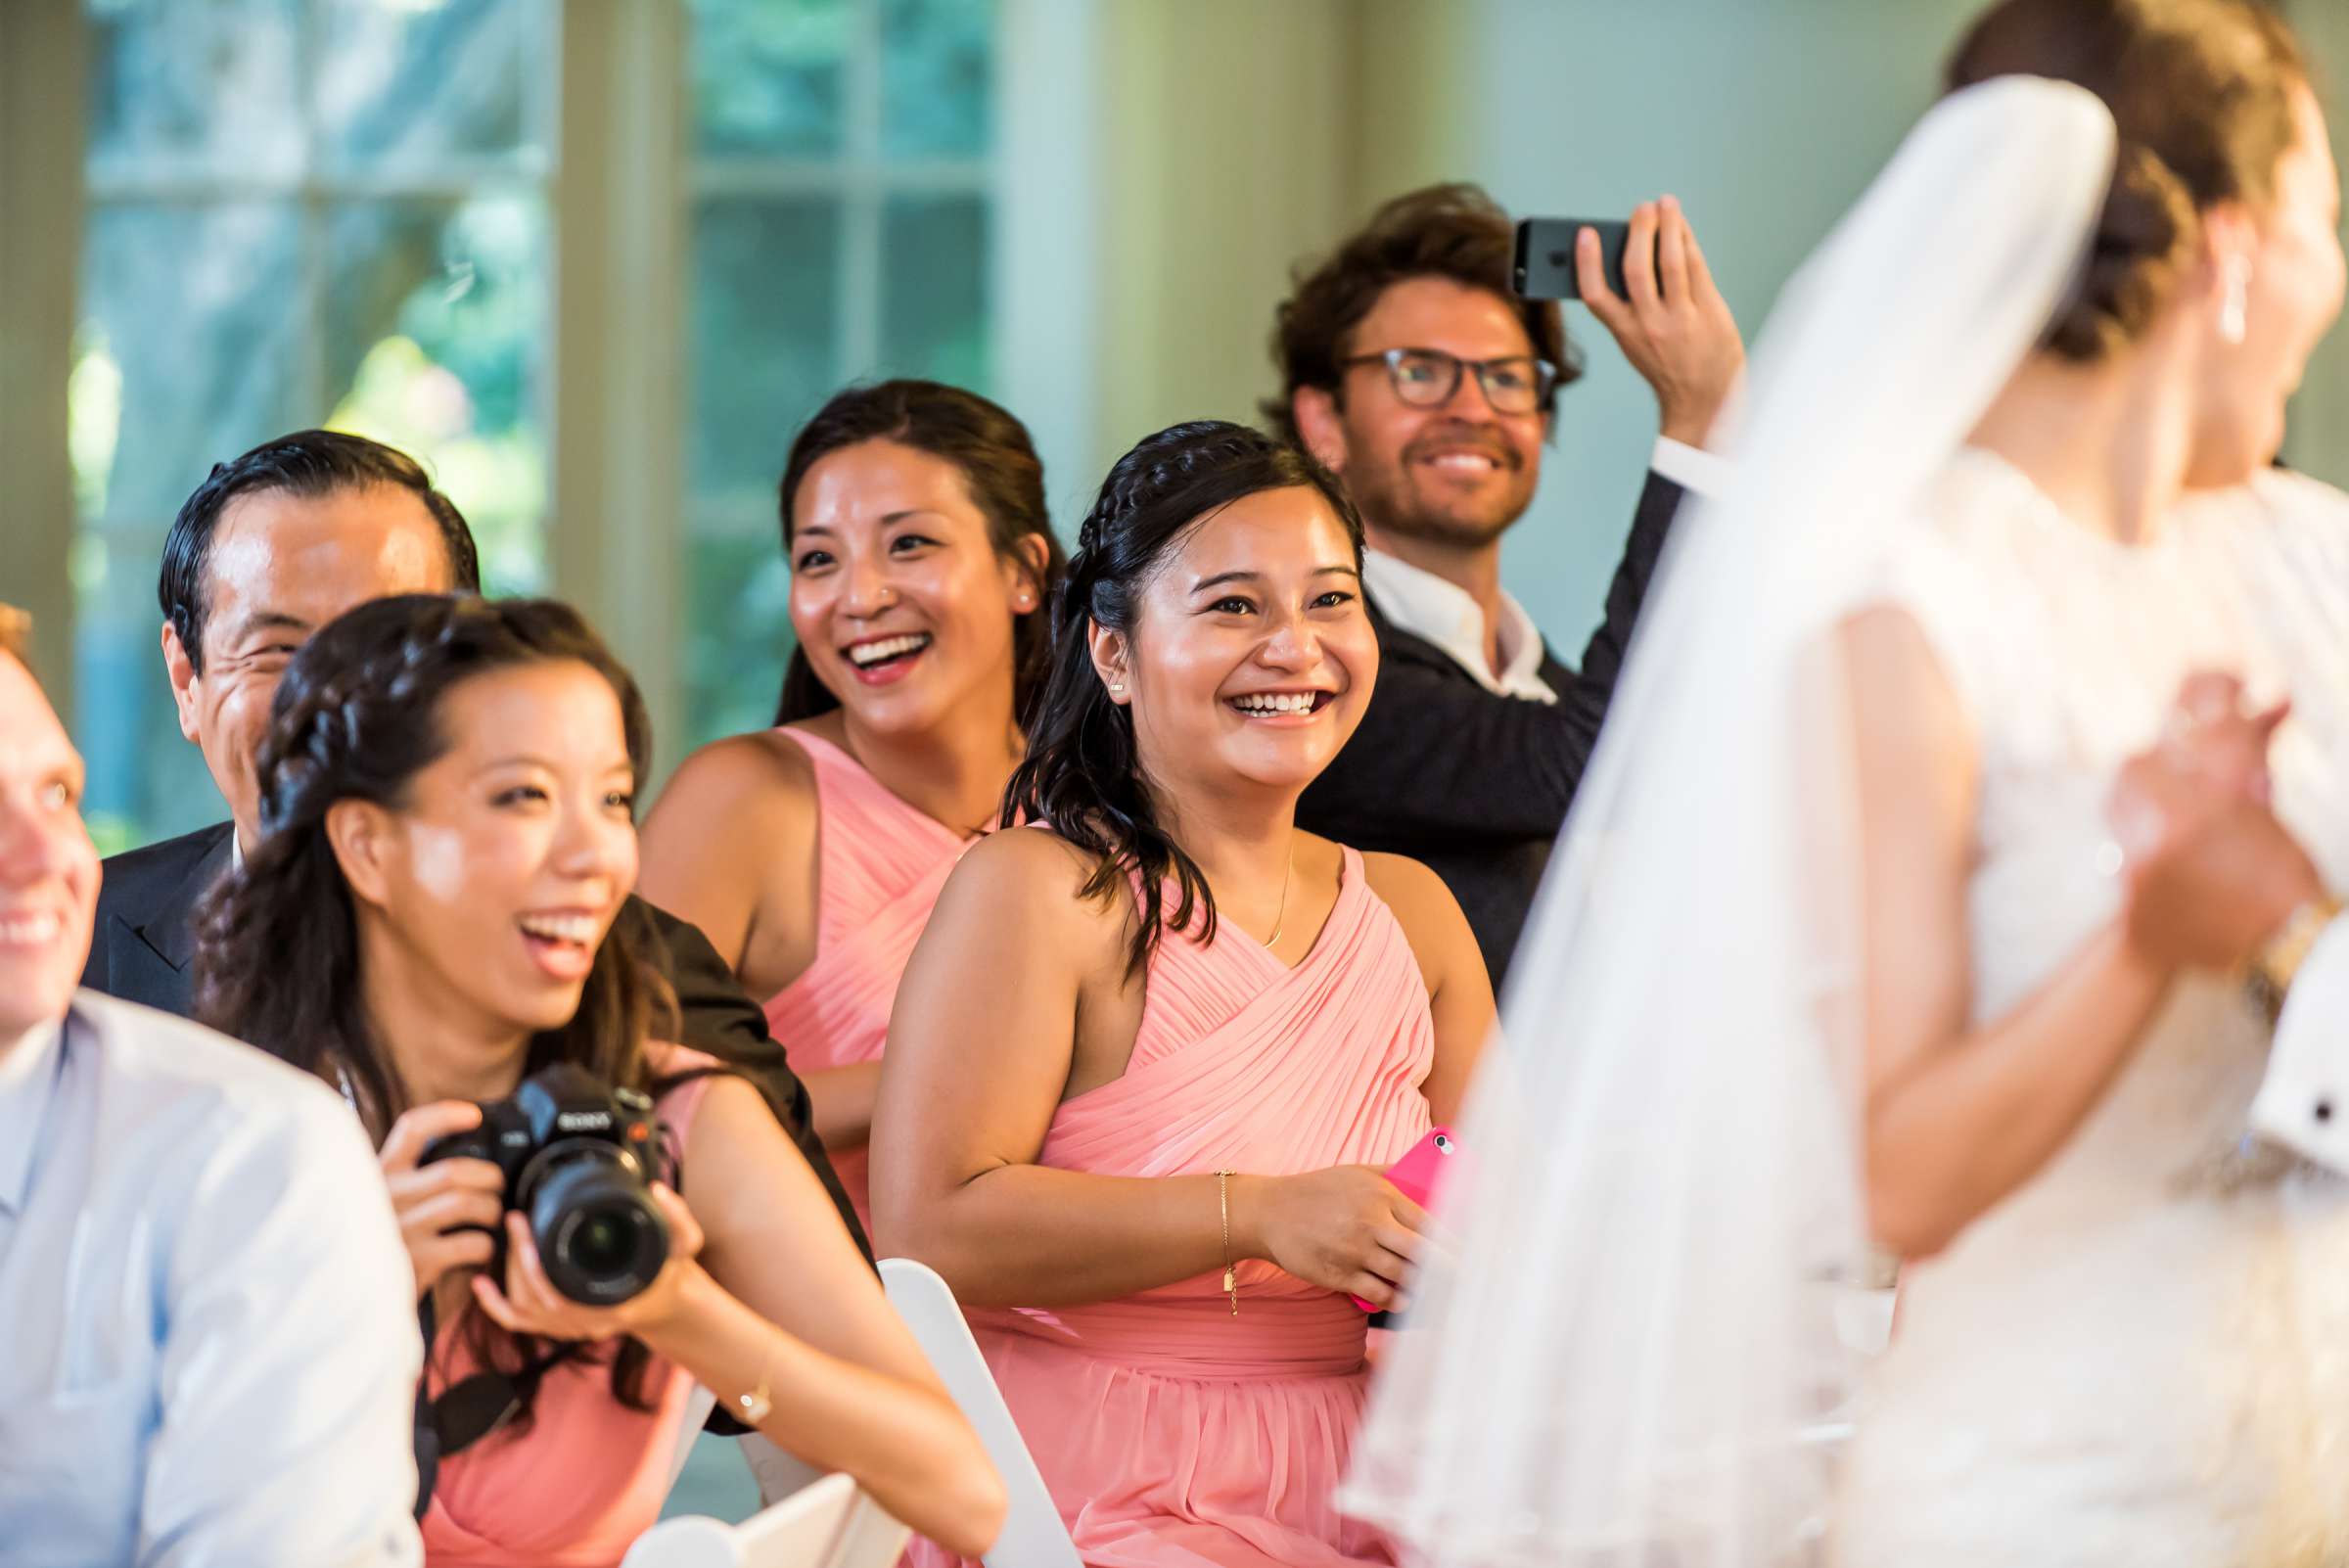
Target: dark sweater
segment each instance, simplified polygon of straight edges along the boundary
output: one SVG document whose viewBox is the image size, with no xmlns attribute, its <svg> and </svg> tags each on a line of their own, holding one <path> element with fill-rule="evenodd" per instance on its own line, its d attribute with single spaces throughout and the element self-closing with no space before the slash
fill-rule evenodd
<svg viewBox="0 0 2349 1568">
<path fill-rule="evenodd" d="M 1597 740 L 1639 612 L 1683 492 L 1677 484 L 1651 471 L 1607 597 L 1605 618 L 1585 648 L 1579 669 L 1566 669 L 1544 647 L 1541 673 L 1559 699 L 1556 704 L 1494 694 L 1435 644 L 1395 627 L 1372 601 L 1368 606 L 1382 655 L 1376 687 L 1359 729 L 1328 770 L 1307 790 L 1299 807 L 1300 826 L 1359 849 L 1411 855 L 1432 867 L 1455 896 L 1476 935 L 1497 991 L 1501 984 L 1551 850 Z"/>
</svg>

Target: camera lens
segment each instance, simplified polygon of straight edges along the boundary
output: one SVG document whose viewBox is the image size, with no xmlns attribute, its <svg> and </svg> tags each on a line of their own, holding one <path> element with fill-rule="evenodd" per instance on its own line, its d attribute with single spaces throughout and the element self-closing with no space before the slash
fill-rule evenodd
<svg viewBox="0 0 2349 1568">
<path fill-rule="evenodd" d="M 608 1306 L 626 1301 L 646 1289 L 658 1275 L 668 1256 L 668 1231 L 633 1163 L 607 1145 L 582 1145 L 555 1164 L 536 1182 L 527 1201 L 534 1238 L 550 1281 L 565 1296 L 587 1305 Z"/>
</svg>

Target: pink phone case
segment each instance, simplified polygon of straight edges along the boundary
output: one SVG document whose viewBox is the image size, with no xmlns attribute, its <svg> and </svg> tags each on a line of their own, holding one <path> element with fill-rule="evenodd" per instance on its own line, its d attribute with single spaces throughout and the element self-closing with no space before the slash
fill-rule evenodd
<svg viewBox="0 0 2349 1568">
<path fill-rule="evenodd" d="M 1401 1191 L 1423 1209 L 1431 1208 L 1448 1162 L 1458 1151 L 1458 1143 L 1450 1129 L 1440 1127 L 1433 1130 L 1383 1174 Z M 1379 1308 L 1359 1297 L 1352 1297 L 1353 1304 L 1365 1313 L 1376 1313 Z"/>
</svg>

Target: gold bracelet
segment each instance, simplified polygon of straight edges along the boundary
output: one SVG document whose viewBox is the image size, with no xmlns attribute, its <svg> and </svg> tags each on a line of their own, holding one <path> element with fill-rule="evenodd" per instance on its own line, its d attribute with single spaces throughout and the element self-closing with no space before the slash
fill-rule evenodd
<svg viewBox="0 0 2349 1568">
<path fill-rule="evenodd" d="M 772 1410 L 771 1392 L 771 1364 L 762 1360 L 759 1382 L 754 1390 L 739 1396 L 732 1402 L 737 1407 L 733 1413 L 746 1426 L 757 1429 Z"/>
<path fill-rule="evenodd" d="M 1231 1315 L 1236 1316 L 1238 1313 L 1238 1302 L 1236 1284 L 1236 1267 L 1231 1250 L 1228 1203 L 1228 1178 L 1237 1173 L 1227 1170 L 1218 1170 L 1215 1174 L 1219 1182 L 1219 1200 L 1221 1222 L 1222 1251 L 1224 1262 L 1222 1287 L 1229 1299 Z"/>
<path fill-rule="evenodd" d="M 2261 946 L 2251 965 L 2256 987 L 2272 1013 L 2280 1010 L 2282 1002 L 2305 960 L 2322 935 L 2343 910 L 2342 902 L 2327 896 L 2304 901 L 2290 914 L 2275 936 Z"/>
</svg>

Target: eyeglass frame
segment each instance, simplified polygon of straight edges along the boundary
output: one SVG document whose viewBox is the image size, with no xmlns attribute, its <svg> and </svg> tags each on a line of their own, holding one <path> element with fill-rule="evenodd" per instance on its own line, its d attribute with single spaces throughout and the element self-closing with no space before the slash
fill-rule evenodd
<svg viewBox="0 0 2349 1568">
<path fill-rule="evenodd" d="M 1372 353 L 1353 355 L 1337 361 L 1335 368 L 1342 372 L 1376 363 L 1385 367 L 1389 384 L 1399 401 L 1412 407 L 1435 408 L 1446 405 L 1458 393 L 1464 370 L 1474 369 L 1481 393 L 1495 412 L 1515 417 L 1551 411 L 1560 380 L 1560 367 L 1538 355 L 1508 355 L 1483 360 L 1468 360 L 1444 350 L 1413 346 L 1398 346 Z M 1450 364 L 1452 373 L 1442 393 L 1428 402 L 1416 402 L 1405 393 L 1399 379 L 1400 363 L 1406 356 L 1422 356 Z M 1522 363 L 1535 367 L 1537 384 L 1533 405 L 1525 409 L 1504 409 L 1495 397 L 1489 378 L 1498 367 Z"/>
</svg>

